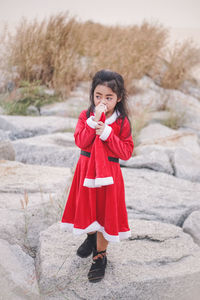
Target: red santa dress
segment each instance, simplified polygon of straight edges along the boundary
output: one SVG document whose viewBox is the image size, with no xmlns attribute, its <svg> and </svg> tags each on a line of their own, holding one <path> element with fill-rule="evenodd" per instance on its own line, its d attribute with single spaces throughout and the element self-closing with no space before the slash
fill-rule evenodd
<svg viewBox="0 0 200 300">
<path fill-rule="evenodd" d="M 75 234 L 80 234 L 95 231 L 99 231 L 103 233 L 104 238 L 110 242 L 118 242 L 131 236 L 131 232 L 128 223 L 128 219 L 125 201 L 125 194 L 124 183 L 121 170 L 118 159 L 127 160 L 131 157 L 134 146 L 132 137 L 130 133 L 130 127 L 128 119 L 125 117 L 121 133 L 120 131 L 122 120 L 119 113 L 116 109 L 110 117 L 105 120 L 105 128 L 102 134 L 98 136 L 99 141 L 96 140 L 97 137 L 95 128 L 97 123 L 94 120 L 94 112 L 91 113 L 88 119 L 86 115 L 86 109 L 80 115 L 76 127 L 74 135 L 76 145 L 81 149 L 81 154 L 77 164 L 71 186 L 61 222 L 61 229 L 71 231 Z M 95 155 L 98 156 L 97 173 L 102 175 L 109 174 L 106 180 L 100 178 L 95 178 L 96 174 L 94 174 L 90 171 Z M 102 171 L 99 171 L 103 155 L 107 157 L 106 168 L 104 157 Z M 94 143 L 99 147 L 94 152 Z M 101 143 L 104 149 L 99 150 L 101 147 Z M 89 177 L 94 176 L 94 178 L 87 178 Z"/>
</svg>

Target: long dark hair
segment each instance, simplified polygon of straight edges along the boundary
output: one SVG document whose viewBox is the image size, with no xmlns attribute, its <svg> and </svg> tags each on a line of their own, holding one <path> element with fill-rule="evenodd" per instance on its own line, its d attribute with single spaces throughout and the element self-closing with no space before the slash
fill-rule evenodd
<svg viewBox="0 0 200 300">
<path fill-rule="evenodd" d="M 103 69 L 103 70 L 98 71 L 93 77 L 90 91 L 90 105 L 87 111 L 87 118 L 89 117 L 91 112 L 93 112 L 95 106 L 94 101 L 94 92 L 95 88 L 99 85 L 104 85 L 108 87 L 116 94 L 118 99 L 122 98 L 121 99 L 121 101 L 117 102 L 115 109 L 117 109 L 120 113 L 121 114 L 117 117 L 122 119 L 121 127 L 120 132 L 121 134 L 121 130 L 122 130 L 125 117 L 127 117 L 128 120 L 130 125 L 130 131 L 131 129 L 131 123 L 128 116 L 127 99 L 128 99 L 127 92 L 124 85 L 124 80 L 122 76 L 118 73 L 113 71 Z"/>
</svg>

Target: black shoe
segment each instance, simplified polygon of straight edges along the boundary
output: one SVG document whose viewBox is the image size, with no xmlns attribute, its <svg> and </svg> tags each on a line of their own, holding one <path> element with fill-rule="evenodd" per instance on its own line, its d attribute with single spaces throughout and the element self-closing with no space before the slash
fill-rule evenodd
<svg viewBox="0 0 200 300">
<path fill-rule="evenodd" d="M 101 281 L 104 277 L 105 273 L 105 269 L 107 265 L 107 263 L 106 250 L 102 251 L 95 251 L 97 250 L 93 251 L 93 261 L 90 269 L 88 273 L 88 277 L 89 281 L 94 283 L 97 282 Z"/>
<path fill-rule="evenodd" d="M 96 246 L 97 232 L 93 233 L 95 234 L 87 234 L 87 237 L 83 243 L 81 244 L 77 250 L 77 255 L 81 257 L 81 258 L 85 258 L 89 256 L 95 249 L 96 251 Z"/>
</svg>

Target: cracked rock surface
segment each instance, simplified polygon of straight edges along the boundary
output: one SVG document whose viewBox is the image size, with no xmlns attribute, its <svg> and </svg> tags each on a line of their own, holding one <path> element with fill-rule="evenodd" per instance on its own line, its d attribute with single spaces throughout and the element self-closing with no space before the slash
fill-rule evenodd
<svg viewBox="0 0 200 300">
<path fill-rule="evenodd" d="M 145 169 L 138 169 L 122 168 L 123 177 L 126 183 L 125 188 L 127 209 L 128 208 L 129 219 L 139 219 L 156 220 L 181 226 L 190 213 L 195 210 L 200 209 L 200 183 L 190 181 L 178 178 L 168 174 Z"/>
<path fill-rule="evenodd" d="M 0 299 L 11 300 L 36 299 L 47 300 L 77 299 L 146 300 L 199 300 L 200 290 L 200 215 L 200 175 L 199 171 L 200 151 L 200 101 L 179 91 L 165 90 L 156 85 L 149 77 L 145 76 L 135 84 L 142 92 L 129 98 L 130 103 L 141 106 L 142 110 L 149 108 L 154 115 L 139 135 L 139 144 L 135 149 L 134 156 L 127 162 L 120 162 L 124 179 L 129 223 L 132 233 L 131 238 L 116 244 L 108 243 L 108 265 L 104 281 L 97 284 L 88 283 L 87 276 L 92 258 L 82 259 L 76 255 L 76 250 L 86 236 L 74 236 L 70 233 L 60 231 L 59 225 L 66 201 L 68 189 L 80 151 L 75 145 L 73 134 L 80 112 L 88 107 L 89 84 L 81 84 L 71 93 L 70 97 L 61 103 L 54 103 L 41 108 L 41 116 L 14 116 L 0 115 L 0 238 L 0 277 Z M 157 123 L 172 118 L 170 110 L 178 114 L 184 113 L 184 121 L 179 129 L 175 130 Z M 163 111 L 164 106 L 170 111 Z"/>
<path fill-rule="evenodd" d="M 72 233 L 62 232 L 58 223 L 56 223 L 44 231 L 40 233 L 40 241 L 37 256 L 36 263 L 39 276 L 39 286 L 44 299 L 80 299 L 124 299 L 155 300 L 159 299 L 198 300 L 197 296 L 200 291 L 200 249 L 193 241 L 190 235 L 184 233 L 180 227 L 155 221 L 135 220 L 130 220 L 130 226 L 132 233 L 131 239 L 115 243 L 109 243 L 108 250 L 108 261 L 105 278 L 97 284 L 90 283 L 87 279 L 87 275 L 92 261 L 91 257 L 83 259 L 76 255 L 76 250 L 85 238 L 85 235 L 77 236 L 73 236 Z"/>
</svg>

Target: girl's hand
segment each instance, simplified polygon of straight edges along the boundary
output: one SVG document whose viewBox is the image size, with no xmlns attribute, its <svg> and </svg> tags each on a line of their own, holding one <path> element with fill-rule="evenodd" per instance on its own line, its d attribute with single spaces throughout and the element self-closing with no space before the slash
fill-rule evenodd
<svg viewBox="0 0 200 300">
<path fill-rule="evenodd" d="M 106 105 L 105 105 L 102 103 L 101 103 L 95 107 L 95 116 L 94 121 L 98 122 L 101 116 L 102 112 L 106 113 L 107 109 Z"/>
<path fill-rule="evenodd" d="M 99 121 L 96 126 L 96 133 L 97 135 L 101 135 L 102 134 L 105 127 L 105 124 L 103 122 Z"/>
</svg>

